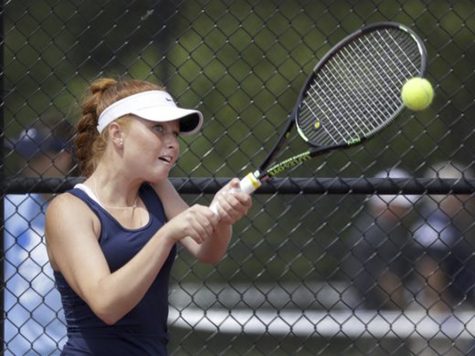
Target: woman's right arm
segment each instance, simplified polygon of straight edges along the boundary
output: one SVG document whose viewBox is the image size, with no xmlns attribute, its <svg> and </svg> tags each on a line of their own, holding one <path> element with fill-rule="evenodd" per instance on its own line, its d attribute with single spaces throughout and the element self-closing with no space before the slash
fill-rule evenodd
<svg viewBox="0 0 475 356">
<path fill-rule="evenodd" d="M 186 236 L 191 235 L 197 236 L 212 232 L 203 232 L 202 228 L 189 222 L 190 216 L 201 213 L 197 211 L 188 211 L 164 225 L 134 257 L 122 267 L 112 274 L 98 242 L 99 221 L 85 203 L 70 194 L 66 193 L 56 197 L 49 205 L 46 216 L 46 234 L 48 251 L 53 268 L 61 272 L 71 287 L 90 307 L 96 315 L 108 324 L 113 324 L 120 319 L 138 304 L 158 274 L 176 241 Z M 201 220 L 194 216 L 194 220 Z"/>
</svg>

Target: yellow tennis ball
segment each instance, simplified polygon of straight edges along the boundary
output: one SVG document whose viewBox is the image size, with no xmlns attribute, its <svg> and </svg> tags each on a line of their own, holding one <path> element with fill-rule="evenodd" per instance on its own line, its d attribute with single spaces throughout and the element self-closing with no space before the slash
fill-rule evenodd
<svg viewBox="0 0 475 356">
<path fill-rule="evenodd" d="M 415 77 L 406 81 L 403 86 L 401 92 L 401 98 L 405 106 L 411 110 L 418 111 L 426 109 L 431 103 L 433 99 L 434 93 L 433 88 L 431 84 L 427 79 L 419 77 Z"/>
</svg>

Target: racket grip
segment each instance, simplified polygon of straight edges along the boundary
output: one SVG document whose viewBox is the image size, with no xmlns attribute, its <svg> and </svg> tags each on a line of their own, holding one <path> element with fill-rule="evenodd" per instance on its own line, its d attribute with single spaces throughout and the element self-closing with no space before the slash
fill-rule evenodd
<svg viewBox="0 0 475 356">
<path fill-rule="evenodd" d="M 254 173 L 250 173 L 240 180 L 240 185 L 239 189 L 234 188 L 230 191 L 236 191 L 238 190 L 246 193 L 251 194 L 261 186 L 261 183 L 259 179 L 255 177 Z M 209 207 L 216 215 L 220 215 L 218 213 L 218 208 L 219 204 L 217 202 L 213 202 Z"/>
<path fill-rule="evenodd" d="M 248 173 L 245 177 L 240 180 L 240 190 L 246 193 L 251 194 L 256 190 L 262 185 L 261 181 L 252 173 Z"/>
</svg>

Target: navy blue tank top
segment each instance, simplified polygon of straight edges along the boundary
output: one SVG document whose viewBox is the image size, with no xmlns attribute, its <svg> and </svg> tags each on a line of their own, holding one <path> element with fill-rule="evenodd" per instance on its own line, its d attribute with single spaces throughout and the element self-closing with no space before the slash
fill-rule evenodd
<svg viewBox="0 0 475 356">
<path fill-rule="evenodd" d="M 176 254 L 176 246 L 174 246 L 161 270 L 145 295 L 139 304 L 114 325 L 107 325 L 96 316 L 89 307 L 70 287 L 60 272 L 55 272 L 57 287 L 61 295 L 67 324 L 68 338 L 63 350 L 62 355 L 157 355 L 167 355 L 166 346 L 168 342 L 167 328 L 168 306 L 168 288 L 170 271 Z M 132 258 L 166 222 L 163 206 L 158 196 L 150 185 L 144 184 L 141 188 L 139 193 L 149 213 L 149 221 L 145 226 L 138 229 L 129 229 L 125 228 L 93 199 L 81 189 L 75 188 L 68 192 L 84 201 L 99 218 L 101 225 L 99 243 L 112 273 L 120 268 Z"/>
</svg>

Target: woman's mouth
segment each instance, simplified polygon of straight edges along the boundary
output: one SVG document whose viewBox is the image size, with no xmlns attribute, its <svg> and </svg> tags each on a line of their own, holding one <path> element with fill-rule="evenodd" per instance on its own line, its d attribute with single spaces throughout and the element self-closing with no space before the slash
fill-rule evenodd
<svg viewBox="0 0 475 356">
<path fill-rule="evenodd" d="M 168 155 L 162 155 L 164 156 L 159 156 L 159 160 L 160 160 L 168 164 L 172 164 L 171 163 L 173 159 L 173 157 Z"/>
</svg>

